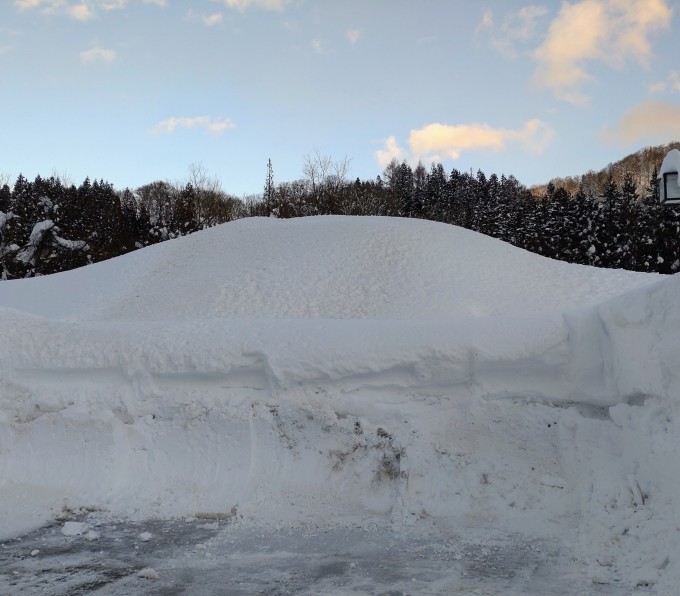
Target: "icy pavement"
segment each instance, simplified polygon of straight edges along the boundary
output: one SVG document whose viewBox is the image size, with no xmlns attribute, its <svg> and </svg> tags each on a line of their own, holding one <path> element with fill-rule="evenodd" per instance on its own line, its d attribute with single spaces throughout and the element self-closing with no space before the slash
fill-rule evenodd
<svg viewBox="0 0 680 596">
<path fill-rule="evenodd" d="M 593 584 L 579 569 L 566 546 L 555 540 L 538 539 L 517 533 L 504 533 L 492 528 L 443 528 L 428 519 L 419 520 L 412 528 L 397 528 L 382 524 L 335 528 L 303 527 L 275 530 L 244 526 L 236 522 L 195 518 L 134 522 L 114 520 L 97 513 L 74 518 L 76 523 L 59 521 L 20 538 L 5 541 L 0 550 L 0 594 L 28 594 L 73 595 L 93 593 L 107 595 L 322 594 L 501 594 L 620 595 L 632 593 L 627 586 Z M 70 525 L 84 533 L 70 537 Z M 635 593 L 646 594 L 645 587 Z"/>
</svg>

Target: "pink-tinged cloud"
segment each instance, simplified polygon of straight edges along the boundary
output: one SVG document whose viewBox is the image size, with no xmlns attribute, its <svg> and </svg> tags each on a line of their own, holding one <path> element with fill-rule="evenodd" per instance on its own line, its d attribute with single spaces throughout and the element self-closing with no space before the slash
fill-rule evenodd
<svg viewBox="0 0 680 596">
<path fill-rule="evenodd" d="M 631 60 L 644 66 L 649 64 L 652 54 L 650 36 L 658 30 L 668 28 L 672 12 L 665 0 L 582 0 L 574 3 L 564 2 L 557 16 L 551 24 L 545 41 L 532 53 L 537 65 L 535 79 L 541 85 L 552 90 L 559 99 L 576 104 L 585 104 L 589 99 L 582 89 L 583 85 L 593 78 L 587 66 L 594 62 L 603 62 L 614 68 L 622 68 Z"/>
<path fill-rule="evenodd" d="M 513 145 L 518 145 L 529 152 L 540 153 L 546 149 L 553 137 L 553 130 L 545 123 L 538 119 L 532 119 L 519 129 L 496 128 L 484 123 L 450 125 L 437 123 L 428 124 L 422 128 L 411 130 L 408 143 L 409 150 L 400 147 L 396 137 L 391 136 L 386 139 L 384 148 L 374 153 L 377 163 L 384 167 L 393 159 L 415 162 L 420 161 L 439 161 L 445 158 L 456 160 L 465 152 L 485 150 L 502 151 Z"/>
<path fill-rule="evenodd" d="M 635 106 L 623 114 L 616 126 L 603 131 L 604 140 L 616 146 L 625 147 L 637 145 L 642 142 L 651 143 L 660 143 L 669 142 L 680 138 L 680 105 L 655 101 L 648 101 Z"/>
</svg>

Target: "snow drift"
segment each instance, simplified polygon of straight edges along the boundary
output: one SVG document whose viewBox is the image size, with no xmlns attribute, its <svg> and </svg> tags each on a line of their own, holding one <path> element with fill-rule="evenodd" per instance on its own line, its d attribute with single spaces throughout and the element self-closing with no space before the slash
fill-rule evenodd
<svg viewBox="0 0 680 596">
<path fill-rule="evenodd" d="M 668 520 L 678 519 L 680 429 L 677 420 L 680 349 L 680 278 L 596 269 L 552 261 L 459 228 L 429 222 L 380 218 L 323 217 L 288 221 L 260 219 L 235 222 L 81 269 L 49 277 L 0 283 L 0 501 L 14 515 L 1 519 L 0 533 L 10 534 L 45 520 L 62 506 L 105 508 L 115 514 L 144 517 L 237 512 L 244 523 L 352 523 L 377 516 L 416 526 L 433 517 L 438 523 L 489 524 L 509 530 L 565 537 L 595 582 L 671 585 L 680 575 L 678 530 Z"/>
</svg>

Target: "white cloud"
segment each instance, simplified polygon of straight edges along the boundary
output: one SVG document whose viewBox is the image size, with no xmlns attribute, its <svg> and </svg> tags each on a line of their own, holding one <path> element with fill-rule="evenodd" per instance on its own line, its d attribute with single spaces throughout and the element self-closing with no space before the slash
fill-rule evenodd
<svg viewBox="0 0 680 596">
<path fill-rule="evenodd" d="M 14 3 L 20 10 L 25 11 L 35 9 L 40 9 L 45 14 L 51 14 L 61 9 L 68 8 L 68 6 L 65 0 L 14 0 Z"/>
<path fill-rule="evenodd" d="M 680 92 L 680 73 L 676 71 L 671 71 L 665 80 L 654 83 L 649 88 L 649 93 L 654 94 L 669 91 L 676 92 Z"/>
<path fill-rule="evenodd" d="M 211 15 L 203 17 L 203 21 L 205 25 L 210 27 L 222 22 L 224 16 L 220 13 L 216 13 Z"/>
<path fill-rule="evenodd" d="M 14 0 L 14 3 L 20 10 L 25 11 L 36 9 L 46 15 L 57 14 L 69 16 L 77 20 L 84 21 L 91 20 L 99 9 L 108 12 L 113 10 L 125 8 L 128 4 L 129 0 Z M 165 7 L 167 0 L 142 0 L 146 4 L 154 4 Z"/>
<path fill-rule="evenodd" d="M 324 54 L 328 53 L 328 49 L 327 44 L 323 40 L 317 39 L 313 39 L 310 43 L 313 51 L 317 54 Z"/>
<path fill-rule="evenodd" d="M 14 0 L 15 5 L 22 11 L 37 9 L 44 15 L 58 14 L 65 15 L 80 21 L 87 21 L 94 17 L 95 9 L 100 8 L 107 11 L 117 8 L 123 8 L 126 4 L 127 0 L 82 0 L 78 1 L 72 0 Z"/>
<path fill-rule="evenodd" d="M 476 32 L 478 36 L 482 33 L 490 39 L 491 45 L 507 58 L 515 58 L 517 54 L 517 45 L 525 44 L 534 39 L 537 34 L 539 20 L 546 15 L 548 11 L 546 7 L 529 5 L 509 14 L 499 26 L 495 25 L 493 14 L 490 9 L 486 10 Z"/>
<path fill-rule="evenodd" d="M 105 0 L 102 4 L 103 10 L 107 11 L 125 8 L 127 4 L 127 0 Z"/>
<path fill-rule="evenodd" d="M 476 123 L 452 125 L 433 123 L 419 129 L 411 130 L 408 143 L 411 150 L 407 151 L 400 147 L 395 137 L 391 136 L 386 139 L 384 149 L 375 152 L 376 159 L 383 168 L 393 158 L 415 162 L 419 160 L 436 161 L 446 158 L 456 160 L 465 152 L 481 150 L 497 151 L 506 149 L 510 144 L 518 144 L 528 151 L 540 153 L 546 149 L 553 137 L 553 130 L 545 123 L 536 118 L 527 122 L 518 130 L 493 127 L 487 124 Z"/>
<path fill-rule="evenodd" d="M 649 143 L 659 143 L 668 142 L 680 138 L 680 107 L 675 104 L 653 101 L 648 101 L 634 106 L 623 115 L 615 127 L 603 130 L 603 138 L 611 144 L 624 148 L 644 142 Z"/>
<path fill-rule="evenodd" d="M 219 135 L 230 129 L 235 128 L 235 124 L 229 119 L 225 118 L 212 118 L 208 116 L 198 116 L 194 117 L 172 117 L 157 123 L 150 131 L 153 134 L 169 134 L 173 132 L 178 128 L 186 128 L 191 129 L 200 128 L 212 134 Z"/>
<path fill-rule="evenodd" d="M 407 158 L 406 151 L 400 147 L 395 136 L 390 136 L 384 140 L 384 148 L 375 152 L 374 157 L 381 168 L 385 168 L 394 158 L 399 162 Z"/>
<path fill-rule="evenodd" d="M 350 44 L 355 45 L 357 44 L 361 36 L 361 31 L 358 29 L 351 29 L 346 32 L 346 36 Z"/>
<path fill-rule="evenodd" d="M 87 4 L 81 3 L 80 4 L 72 5 L 67 8 L 67 13 L 74 19 L 82 21 L 86 21 L 90 19 L 94 16 L 90 8 Z"/>
<path fill-rule="evenodd" d="M 650 94 L 654 94 L 663 92 L 667 90 L 668 86 L 666 82 L 667 81 L 660 81 L 655 83 L 654 83 L 649 86 L 648 91 Z"/>
<path fill-rule="evenodd" d="M 283 10 L 285 4 L 285 0 L 222 0 L 223 4 L 228 7 L 242 12 L 251 7 L 254 7 L 266 10 L 270 10 L 279 11 Z"/>
<path fill-rule="evenodd" d="M 43 4 L 47 3 L 48 4 L 53 4 L 52 0 L 14 0 L 15 5 L 21 10 L 27 10 L 38 7 Z"/>
<path fill-rule="evenodd" d="M 672 13 L 666 0 L 581 0 L 574 3 L 564 2 L 556 18 L 552 21 L 545 41 L 535 50 L 533 57 L 538 64 L 535 76 L 539 84 L 552 89 L 557 98 L 576 104 L 585 104 L 589 98 L 580 90 L 584 83 L 593 78 L 585 66 L 591 61 L 603 62 L 614 68 L 621 68 L 631 59 L 645 66 L 651 58 L 650 34 L 656 30 L 668 27 Z"/>
<path fill-rule="evenodd" d="M 116 54 L 114 50 L 106 49 L 98 47 L 94 47 L 80 53 L 80 59 L 83 64 L 90 64 L 98 62 L 112 63 L 116 58 Z"/>
<path fill-rule="evenodd" d="M 484 11 L 481 23 L 478 27 L 478 31 L 484 29 L 490 28 L 494 26 L 493 11 L 488 8 Z"/>
</svg>

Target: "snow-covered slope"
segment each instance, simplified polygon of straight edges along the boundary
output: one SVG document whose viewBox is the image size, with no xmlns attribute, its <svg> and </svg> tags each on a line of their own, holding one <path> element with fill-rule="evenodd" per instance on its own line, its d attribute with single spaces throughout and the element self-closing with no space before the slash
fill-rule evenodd
<svg viewBox="0 0 680 596">
<path fill-rule="evenodd" d="M 290 220 L 262 219 L 242 220 L 148 248 L 103 263 L 54 276 L 14 282 L 0 292 L 0 304 L 48 317 L 84 320 L 164 320 L 221 318 L 406 319 L 439 319 L 457 315 L 476 316 L 565 309 L 585 303 L 592 304 L 646 283 L 655 278 L 623 271 L 600 270 L 548 260 L 490 238 L 459 228 L 418 220 L 375 218 L 322 217 Z"/>
<path fill-rule="evenodd" d="M 48 518 L 61 505 L 102 507 L 118 515 L 147 516 L 237 511 L 244 524 L 353 523 L 378 518 L 422 528 L 430 524 L 483 525 L 562 539 L 582 560 L 593 581 L 671 585 L 680 575 L 680 540 L 670 519 L 677 519 L 680 482 L 680 425 L 677 420 L 680 350 L 680 278 L 593 269 L 548 260 L 463 229 L 423 221 L 365 218 L 324 217 L 285 221 L 262 219 L 238 221 L 90 267 L 49 277 L 0 283 L 0 502 L 14 515 L 0 519 L 0 533 L 8 534 Z"/>
</svg>

